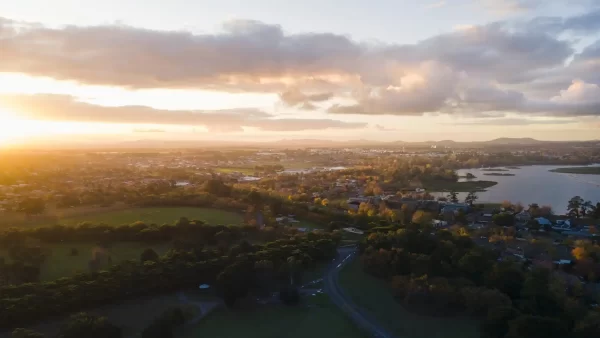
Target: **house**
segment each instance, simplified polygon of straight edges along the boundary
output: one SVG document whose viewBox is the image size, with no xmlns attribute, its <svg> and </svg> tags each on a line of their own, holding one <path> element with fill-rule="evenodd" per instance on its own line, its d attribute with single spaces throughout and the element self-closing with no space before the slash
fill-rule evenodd
<svg viewBox="0 0 600 338">
<path fill-rule="evenodd" d="M 468 204 L 460 203 L 454 203 L 450 204 L 450 203 L 444 206 L 441 211 L 442 213 L 453 212 L 457 212 L 460 210 L 467 212 L 470 210 L 470 206 Z"/>
<path fill-rule="evenodd" d="M 547 226 L 551 227 L 552 226 L 552 222 L 549 220 L 543 217 L 539 217 L 535 219 L 538 223 L 539 224 L 543 227 Z"/>
<path fill-rule="evenodd" d="M 493 214 L 486 213 L 478 217 L 476 222 L 478 223 L 485 224 L 492 222 L 493 218 Z"/>
<path fill-rule="evenodd" d="M 437 228 L 443 228 L 448 227 L 449 223 L 445 221 L 441 220 L 434 219 L 433 221 L 432 219 L 432 225 Z"/>
<path fill-rule="evenodd" d="M 364 234 L 364 231 L 357 229 L 353 227 L 349 227 L 347 228 L 343 228 L 342 230 L 352 233 L 359 234 Z"/>
<path fill-rule="evenodd" d="M 526 211 L 524 211 L 517 213 L 515 216 L 516 221 L 525 223 L 530 221 L 532 217 L 530 213 Z"/>
</svg>

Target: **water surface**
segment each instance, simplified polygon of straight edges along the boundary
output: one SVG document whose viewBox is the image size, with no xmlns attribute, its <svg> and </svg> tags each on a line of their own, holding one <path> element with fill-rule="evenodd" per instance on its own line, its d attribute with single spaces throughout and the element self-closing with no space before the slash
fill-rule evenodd
<svg viewBox="0 0 600 338">
<path fill-rule="evenodd" d="M 594 204 L 600 201 L 600 175 L 591 175 L 556 173 L 548 170 L 570 166 L 540 165 L 538 166 L 524 166 L 519 169 L 509 169 L 505 167 L 500 168 L 509 170 L 498 173 L 510 173 L 516 176 L 487 176 L 483 174 L 492 172 L 479 169 L 463 169 L 456 171 L 460 176 L 464 176 L 468 173 L 475 175 L 477 180 L 485 180 L 499 182 L 495 186 L 488 188 L 487 191 L 478 193 L 479 202 L 500 202 L 507 200 L 515 203 L 520 202 L 525 206 L 532 203 L 537 203 L 541 205 L 550 205 L 556 213 L 565 213 L 568 200 L 574 196 L 580 196 L 586 200 L 590 200 Z M 467 194 L 459 194 L 459 198 L 463 199 Z M 599 163 L 593 166 L 600 166 Z"/>
</svg>

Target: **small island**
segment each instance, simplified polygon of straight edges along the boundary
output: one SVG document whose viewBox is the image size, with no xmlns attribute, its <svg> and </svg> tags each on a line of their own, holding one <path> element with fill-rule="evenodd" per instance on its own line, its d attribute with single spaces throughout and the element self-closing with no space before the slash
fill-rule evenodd
<svg viewBox="0 0 600 338">
<path fill-rule="evenodd" d="M 522 169 L 520 167 L 516 166 L 508 166 L 505 168 L 510 169 Z"/>
<path fill-rule="evenodd" d="M 468 192 L 481 192 L 488 188 L 498 184 L 498 182 L 490 181 L 473 181 L 459 182 L 439 181 L 435 181 L 423 182 L 423 186 L 426 190 L 431 191 L 445 191 Z"/>
<path fill-rule="evenodd" d="M 494 172 L 490 173 L 485 173 L 482 175 L 487 176 L 515 176 L 515 174 L 509 173 L 503 173 Z"/>
<path fill-rule="evenodd" d="M 465 178 L 471 180 L 476 178 L 476 176 L 471 173 L 465 173 L 467 174 L 463 176 L 459 176 L 459 178 Z"/>
<path fill-rule="evenodd" d="M 486 169 L 481 169 L 481 171 L 488 172 L 502 172 L 509 171 L 508 169 L 498 168 L 484 168 Z"/>
<path fill-rule="evenodd" d="M 565 173 L 575 174 L 596 175 L 600 175 L 600 166 L 597 166 L 593 167 L 572 167 L 560 168 L 549 170 L 550 172 Z"/>
</svg>

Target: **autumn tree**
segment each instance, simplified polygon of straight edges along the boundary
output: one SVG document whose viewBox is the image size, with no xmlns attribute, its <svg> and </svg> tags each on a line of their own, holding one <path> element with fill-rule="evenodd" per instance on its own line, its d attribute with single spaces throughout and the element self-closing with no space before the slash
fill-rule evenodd
<svg viewBox="0 0 600 338">
<path fill-rule="evenodd" d="M 417 224 L 423 226 L 432 224 L 433 216 L 431 213 L 422 210 L 418 210 L 413 214 L 412 219 L 412 223 Z"/>
</svg>

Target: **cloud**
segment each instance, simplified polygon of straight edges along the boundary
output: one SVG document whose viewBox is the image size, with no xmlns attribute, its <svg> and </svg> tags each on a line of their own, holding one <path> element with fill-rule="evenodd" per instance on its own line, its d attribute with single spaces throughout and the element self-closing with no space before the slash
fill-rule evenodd
<svg viewBox="0 0 600 338">
<path fill-rule="evenodd" d="M 447 2 L 444 0 L 442 0 L 437 2 L 428 4 L 424 6 L 425 7 L 423 8 L 428 10 L 440 8 L 446 6 Z"/>
<path fill-rule="evenodd" d="M 557 4 L 564 4 L 566 0 L 474 0 L 475 4 L 482 6 L 486 9 L 499 14 L 508 14 L 535 10 L 543 6 L 551 6 Z M 578 6 L 584 8 L 592 8 L 598 6 L 597 0 L 569 0 L 569 6 Z"/>
<path fill-rule="evenodd" d="M 458 121 L 450 123 L 444 123 L 444 125 L 449 125 L 480 126 L 484 125 L 489 126 L 515 126 L 538 125 L 557 125 L 577 123 L 577 121 L 573 120 L 536 120 L 532 119 L 512 118 L 503 118 L 499 119 L 484 119 L 469 121 Z"/>
<path fill-rule="evenodd" d="M 253 108 L 243 109 L 213 110 L 192 111 L 188 110 L 164 110 L 141 106 L 129 106 L 111 107 L 95 105 L 78 101 L 74 97 L 63 95 L 4 95 L 0 96 L 0 106 L 16 113 L 23 118 L 52 121 L 91 122 L 137 124 L 181 125 L 204 126 L 210 131 L 220 132 L 243 131 L 242 127 L 250 127 L 265 131 L 291 131 L 337 129 L 354 129 L 367 127 L 367 123 L 354 123 L 328 119 L 278 119 L 267 113 Z"/>
<path fill-rule="evenodd" d="M 400 129 L 387 127 L 379 124 L 375 124 L 373 127 L 378 130 L 381 131 L 385 132 L 390 131 L 400 131 Z"/>
<path fill-rule="evenodd" d="M 225 22 L 222 33 L 200 35 L 187 32 L 157 31 L 118 25 L 85 27 L 69 26 L 58 29 L 47 28 L 39 25 L 0 20 L 0 38 L 3 42 L 0 48 L 0 72 L 18 72 L 64 80 L 73 80 L 89 84 L 112 85 L 136 88 L 208 88 L 238 90 L 270 90 L 284 87 L 287 79 L 301 78 L 307 75 L 316 76 L 349 71 L 366 50 L 345 36 L 330 34 L 302 34 L 286 35 L 279 25 L 268 25 L 257 21 L 241 20 Z"/>
<path fill-rule="evenodd" d="M 135 128 L 137 129 L 133 129 L 133 132 L 138 133 L 163 133 L 167 131 L 163 129 L 139 129 Z"/>
<path fill-rule="evenodd" d="M 0 72 L 14 72 L 91 84 L 139 88 L 184 88 L 277 93 L 284 104 L 304 110 L 316 110 L 325 107 L 330 114 L 371 114 L 416 115 L 439 113 L 478 116 L 509 112 L 536 115 L 547 113 L 573 116 L 593 114 L 593 103 L 563 102 L 551 99 L 570 86 L 575 78 L 589 84 L 600 84 L 600 52 L 596 43 L 577 54 L 574 40 L 561 38 L 560 34 L 568 31 L 588 34 L 598 30 L 595 10 L 588 4 L 586 13 L 568 18 L 552 17 L 538 18 L 519 24 L 503 21 L 460 29 L 411 44 L 361 43 L 346 36 L 328 33 L 287 34 L 282 27 L 249 20 L 237 20 L 226 22 L 219 33 L 209 34 L 150 30 L 120 25 L 50 28 L 37 24 L 0 20 Z M 514 0 L 510 1 L 487 1 L 488 4 L 500 4 L 521 8 L 537 8 L 542 0 Z M 244 123 L 257 120 L 275 120 L 273 116 L 244 116 Z M 184 111 L 174 115 L 197 119 L 196 113 Z M 239 129 L 239 123 L 232 123 L 234 129 Z M 579 5 L 584 6 L 583 0 L 576 0 Z M 235 120 L 241 118 L 230 112 Z"/>
<path fill-rule="evenodd" d="M 296 88 L 291 88 L 286 91 L 279 94 L 280 98 L 284 103 L 290 106 L 298 106 L 304 110 L 312 110 L 316 109 L 315 102 L 321 102 L 326 101 L 334 97 L 334 93 L 330 92 L 312 93 L 304 93 Z"/>
</svg>

